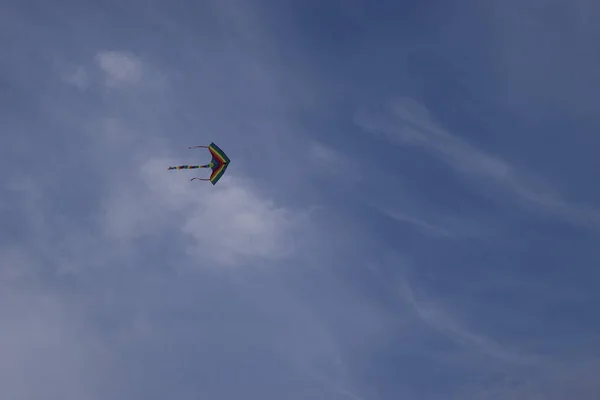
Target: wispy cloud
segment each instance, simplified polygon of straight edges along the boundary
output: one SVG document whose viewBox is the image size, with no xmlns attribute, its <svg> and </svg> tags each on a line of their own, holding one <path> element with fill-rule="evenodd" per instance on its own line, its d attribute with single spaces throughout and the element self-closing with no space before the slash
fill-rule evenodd
<svg viewBox="0 0 600 400">
<path fill-rule="evenodd" d="M 561 361 L 543 366 L 537 371 L 529 374 L 522 374 L 514 371 L 506 373 L 505 378 L 490 383 L 481 388 L 467 388 L 456 397 L 471 400 L 500 400 L 504 399 L 527 400 L 563 400 L 572 398 L 585 399 L 595 399 L 600 389 L 596 377 L 600 368 L 599 359 L 592 357 L 586 359 Z"/>
<path fill-rule="evenodd" d="M 65 74 L 64 78 L 65 82 L 72 85 L 76 87 L 80 90 L 83 91 L 87 89 L 89 84 L 89 77 L 84 68 L 79 66 Z"/>
<path fill-rule="evenodd" d="M 440 127 L 431 114 L 424 106 L 409 98 L 400 98 L 388 105 L 383 113 L 372 113 L 361 111 L 357 116 L 356 121 L 362 128 L 375 134 L 379 134 L 398 145 L 420 148 L 454 169 L 457 173 L 470 178 L 477 179 L 477 184 L 480 189 L 487 192 L 495 187 L 503 188 L 517 202 L 533 209 L 543 211 L 567 222 L 594 229 L 600 227 L 600 211 L 589 206 L 572 203 L 566 200 L 549 185 L 545 184 L 531 173 L 472 145 L 465 140 Z"/>
<path fill-rule="evenodd" d="M 397 221 L 407 223 L 412 225 L 426 234 L 434 236 L 438 236 L 451 238 L 456 237 L 456 233 L 453 230 L 443 226 L 437 225 L 416 217 L 411 215 L 406 214 L 398 211 L 392 210 L 385 210 L 384 213 L 388 216 Z"/>
<path fill-rule="evenodd" d="M 98 66 L 105 75 L 105 84 L 110 87 L 116 87 L 132 85 L 139 83 L 143 75 L 143 66 L 139 59 L 133 55 L 124 52 L 114 51 L 104 51 L 98 53 L 95 60 Z"/>
<path fill-rule="evenodd" d="M 538 357 L 518 353 L 506 348 L 494 340 L 485 337 L 474 333 L 463 326 L 446 312 L 442 311 L 439 307 L 429 302 L 417 299 L 408 281 L 404 277 L 399 284 L 399 294 L 413 309 L 422 321 L 432 328 L 439 331 L 457 344 L 463 346 L 468 350 L 474 351 L 501 361 L 523 365 L 536 365 L 541 361 Z"/>
</svg>

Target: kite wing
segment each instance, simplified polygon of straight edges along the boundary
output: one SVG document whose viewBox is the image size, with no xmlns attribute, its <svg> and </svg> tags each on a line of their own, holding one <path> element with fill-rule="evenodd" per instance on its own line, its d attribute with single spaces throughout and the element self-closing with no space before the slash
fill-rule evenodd
<svg viewBox="0 0 600 400">
<path fill-rule="evenodd" d="M 212 184 L 215 185 L 223 175 L 227 168 L 230 162 L 230 160 L 224 152 L 215 144 L 211 142 L 208 148 L 212 155 L 212 173 L 209 179 Z"/>
<path fill-rule="evenodd" d="M 215 185 L 223 175 L 226 170 L 228 166 L 228 164 L 222 164 L 221 166 L 217 168 L 213 168 L 213 171 L 209 179 L 212 184 Z"/>
<path fill-rule="evenodd" d="M 224 152 L 216 144 L 212 143 L 208 146 L 192 146 L 189 148 L 207 148 L 210 152 L 212 156 L 211 164 L 201 165 L 183 165 L 175 167 L 169 167 L 169 170 L 176 169 L 186 169 L 207 168 L 211 168 L 212 172 L 210 178 L 207 179 L 203 178 L 193 178 L 190 180 L 195 180 L 210 181 L 214 185 L 220 180 L 227 168 L 230 162 L 230 160 Z"/>
<path fill-rule="evenodd" d="M 213 156 L 213 158 L 217 158 L 219 160 L 224 164 L 229 164 L 230 160 L 224 152 L 215 144 L 211 142 L 211 143 L 208 147 L 209 150 Z"/>
</svg>

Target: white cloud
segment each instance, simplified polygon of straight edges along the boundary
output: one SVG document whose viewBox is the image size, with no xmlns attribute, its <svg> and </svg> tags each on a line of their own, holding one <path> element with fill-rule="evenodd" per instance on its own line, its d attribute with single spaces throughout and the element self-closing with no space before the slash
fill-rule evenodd
<svg viewBox="0 0 600 400">
<path fill-rule="evenodd" d="M 181 228 L 183 232 L 193 238 L 195 242 L 190 251 L 201 258 L 208 257 L 223 264 L 235 264 L 249 258 L 257 257 L 270 259 L 284 257 L 292 253 L 294 249 L 293 232 L 303 221 L 302 213 L 295 213 L 283 207 L 277 206 L 270 200 L 265 198 L 248 182 L 232 177 L 234 171 L 227 171 L 230 176 L 224 176 L 215 187 L 207 182 L 191 182 L 178 171 L 166 171 L 167 164 L 158 160 L 153 160 L 144 165 L 143 174 L 156 196 L 173 210 L 187 215 Z M 163 179 L 156 180 L 161 174 Z"/>
<path fill-rule="evenodd" d="M 216 190 L 204 199 L 184 225 L 183 230 L 195 239 L 196 243 L 191 251 L 200 255 L 210 252 L 213 258 L 220 262 L 230 264 L 235 263 L 250 257 L 273 258 L 280 258 L 291 254 L 294 249 L 293 239 L 289 236 L 292 232 L 297 217 L 290 211 L 282 207 L 278 207 L 271 201 L 262 197 L 248 186 L 230 179 L 222 181 L 223 188 Z"/>
<path fill-rule="evenodd" d="M 95 59 L 98 66 L 105 75 L 105 84 L 110 87 L 117 87 L 130 85 L 138 83 L 141 79 L 143 70 L 141 61 L 132 54 L 116 51 L 104 51 L 97 54 Z"/>
<path fill-rule="evenodd" d="M 175 224 L 182 234 L 193 240 L 188 250 L 198 260 L 207 260 L 225 265 L 235 265 L 255 258 L 264 259 L 279 259 L 293 254 L 296 244 L 295 233 L 307 227 L 306 214 L 301 211 L 293 211 L 281 206 L 262 196 L 259 190 L 247 181 L 226 175 L 214 186 L 208 182 L 189 182 L 190 177 L 209 173 L 211 170 L 180 171 L 168 171 L 167 167 L 175 163 L 156 158 L 148 161 L 142 166 L 138 177 L 143 184 L 134 187 L 123 185 L 111 192 L 104 205 L 103 224 L 106 234 L 120 240 L 127 240 L 147 234 L 159 233 L 163 227 Z"/>
</svg>

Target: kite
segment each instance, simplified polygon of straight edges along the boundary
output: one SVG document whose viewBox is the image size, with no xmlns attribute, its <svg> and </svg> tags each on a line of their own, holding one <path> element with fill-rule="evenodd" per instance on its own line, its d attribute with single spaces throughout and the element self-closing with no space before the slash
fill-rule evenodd
<svg viewBox="0 0 600 400">
<path fill-rule="evenodd" d="M 212 159 L 210 163 L 205 165 L 183 165 L 167 168 L 170 170 L 193 169 L 202 168 L 211 168 L 212 172 L 209 178 L 192 178 L 191 181 L 195 180 L 208 181 L 215 185 L 223 175 L 229 164 L 230 160 L 224 152 L 215 144 L 211 142 L 210 146 L 192 146 L 188 149 L 197 148 L 207 148 L 210 152 L 212 156 Z"/>
</svg>

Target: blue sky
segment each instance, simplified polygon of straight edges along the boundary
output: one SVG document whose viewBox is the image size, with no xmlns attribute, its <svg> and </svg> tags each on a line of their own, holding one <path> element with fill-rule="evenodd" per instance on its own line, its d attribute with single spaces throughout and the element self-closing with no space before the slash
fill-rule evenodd
<svg viewBox="0 0 600 400">
<path fill-rule="evenodd" d="M 193 399 L 472 400 L 595 399 L 600 391 L 598 342 L 600 190 L 598 184 L 600 54 L 597 49 L 599 5 L 588 0 L 421 1 L 121 1 L 3 2 L 0 17 L 2 47 L 0 105 L 3 184 L 0 200 L 0 386 L 5 399 Z M 233 162 L 218 186 L 187 180 L 203 171 L 167 171 L 168 165 L 206 163 L 207 153 L 187 146 L 214 142 L 223 148 Z"/>
</svg>

